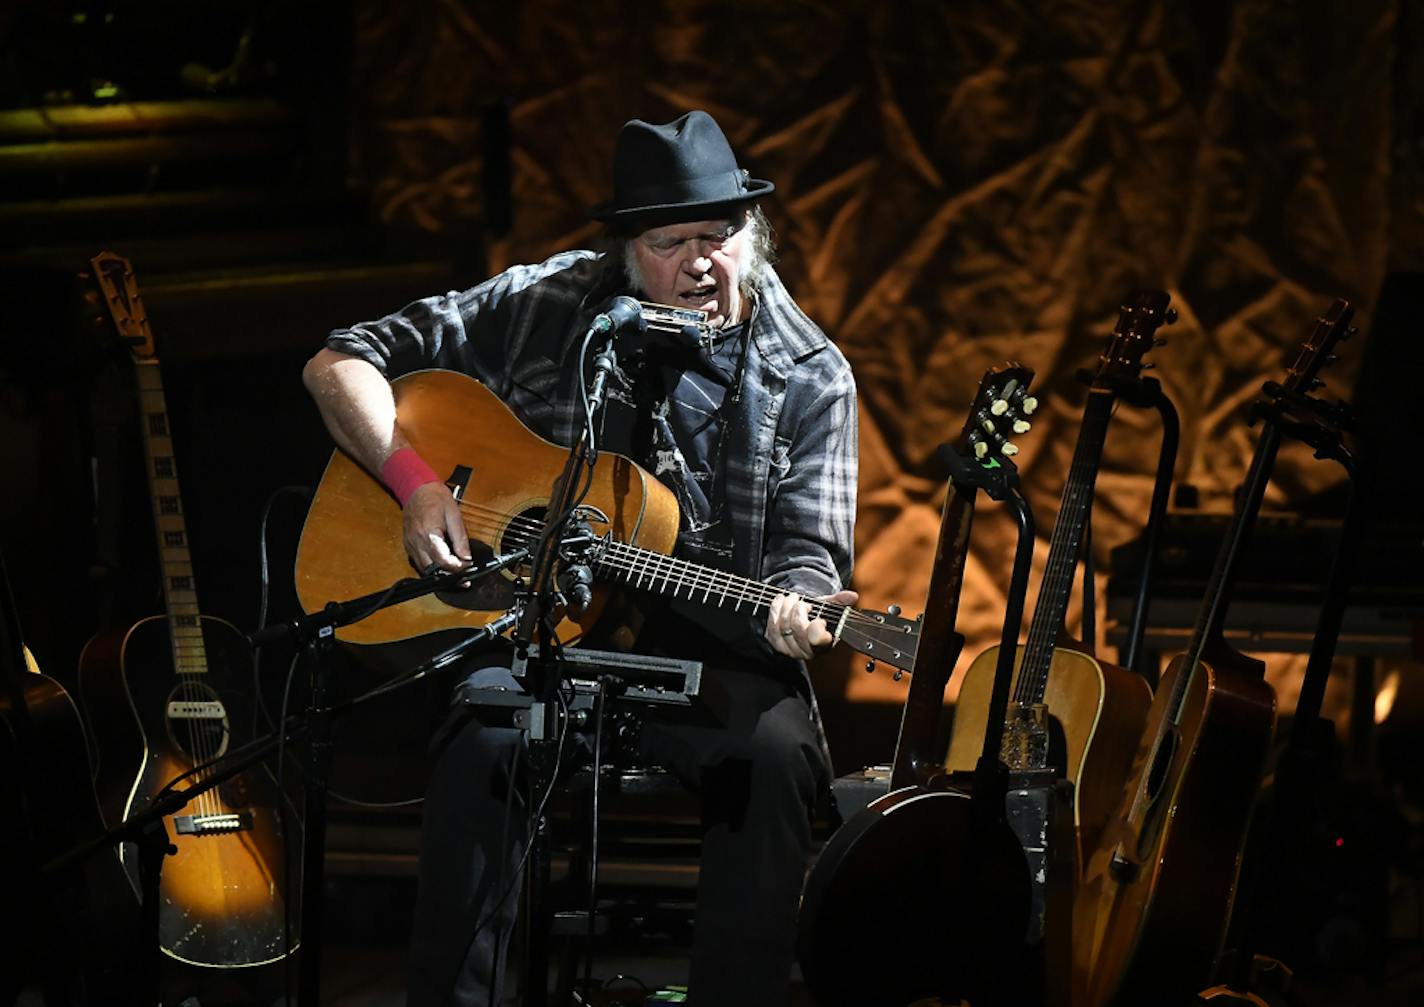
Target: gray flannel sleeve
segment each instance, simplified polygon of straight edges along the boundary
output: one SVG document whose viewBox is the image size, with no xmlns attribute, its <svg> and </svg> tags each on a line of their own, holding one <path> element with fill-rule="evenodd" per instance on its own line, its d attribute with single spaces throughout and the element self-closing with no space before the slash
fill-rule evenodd
<svg viewBox="0 0 1424 1007">
<path fill-rule="evenodd" d="M 466 372 L 493 386 L 501 378 L 508 362 L 511 334 L 523 331 L 516 318 L 529 322 L 541 303 L 576 297 L 577 290 L 566 283 L 540 283 L 547 277 L 572 269 L 590 257 L 590 253 L 576 251 L 555 256 L 538 265 L 515 265 L 472 288 L 420 299 L 386 317 L 330 332 L 324 344 L 330 349 L 365 359 L 390 379 L 420 368 L 435 367 Z"/>
<path fill-rule="evenodd" d="M 480 287 L 462 294 L 452 292 L 415 301 L 396 312 L 379 319 L 332 331 L 325 339 L 326 348 L 363 359 L 389 378 L 427 367 L 462 369 L 467 350 L 466 312 L 478 308 L 483 300 Z"/>
<path fill-rule="evenodd" d="M 768 509 L 763 569 L 769 583 L 810 596 L 826 595 L 841 589 L 851 578 L 858 475 L 858 412 L 854 377 L 844 360 L 804 411 L 789 444 L 778 441 L 772 463 L 774 485 Z"/>
</svg>

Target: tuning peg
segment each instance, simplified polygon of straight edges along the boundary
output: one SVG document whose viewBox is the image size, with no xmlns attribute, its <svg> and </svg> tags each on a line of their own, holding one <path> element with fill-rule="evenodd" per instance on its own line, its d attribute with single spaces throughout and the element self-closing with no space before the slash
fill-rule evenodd
<svg viewBox="0 0 1424 1007">
<path fill-rule="evenodd" d="M 1008 407 L 1008 402 L 1001 398 L 995 400 L 990 407 L 990 413 L 995 416 L 1001 415 L 1007 411 Z"/>
<path fill-rule="evenodd" d="M 975 456 L 976 460 L 981 460 L 988 454 L 988 445 L 982 441 L 976 441 L 973 446 Z"/>
<path fill-rule="evenodd" d="M 997 429 L 992 420 L 986 418 L 981 421 L 981 428 L 991 434 L 995 433 Z"/>
<path fill-rule="evenodd" d="M 876 668 L 876 661 L 874 658 L 867 660 L 864 670 L 868 673 L 873 673 Z"/>
<path fill-rule="evenodd" d="M 1039 404 L 1039 400 L 1035 397 L 1031 396 L 1026 396 L 1021 404 L 1021 410 L 1024 415 L 1031 415 L 1037 408 Z"/>
<path fill-rule="evenodd" d="M 1020 434 L 1027 433 L 1031 428 L 1031 424 L 1023 420 L 1015 420 L 1012 426 L 1013 433 Z"/>
<path fill-rule="evenodd" d="M 1008 457 L 1011 457 L 1019 453 L 1019 449 L 1013 442 L 1005 441 L 1001 450 L 1004 455 Z"/>
</svg>

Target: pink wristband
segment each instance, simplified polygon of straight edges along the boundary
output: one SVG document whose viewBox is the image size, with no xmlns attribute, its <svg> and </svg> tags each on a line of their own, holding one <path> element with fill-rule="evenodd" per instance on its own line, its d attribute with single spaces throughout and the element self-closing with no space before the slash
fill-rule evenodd
<svg viewBox="0 0 1424 1007">
<path fill-rule="evenodd" d="M 393 494 L 403 508 L 411 495 L 418 487 L 441 480 L 414 449 L 406 447 L 398 450 L 391 454 L 382 465 L 379 475 L 380 480 Z"/>
</svg>

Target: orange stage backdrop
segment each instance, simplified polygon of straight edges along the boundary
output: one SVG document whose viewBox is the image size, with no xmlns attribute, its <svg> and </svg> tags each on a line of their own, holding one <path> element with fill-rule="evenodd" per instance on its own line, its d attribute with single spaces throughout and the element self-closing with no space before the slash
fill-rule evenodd
<svg viewBox="0 0 1424 1007">
<path fill-rule="evenodd" d="M 897 601 L 914 614 L 923 600 L 945 482 L 932 450 L 957 430 L 981 372 L 1012 357 L 1038 369 L 1046 405 L 1019 461 L 1040 528 L 1040 569 L 1073 446 L 1082 396 L 1072 372 L 1094 361 L 1125 293 L 1136 285 L 1167 288 L 1181 317 L 1154 359 L 1184 424 L 1176 477 L 1199 488 L 1204 509 L 1225 512 L 1254 445 L 1243 411 L 1336 294 L 1361 304 L 1361 330 L 1387 271 L 1424 269 L 1424 17 L 1405 0 L 1034 3 L 980 0 L 834 3 L 701 2 L 460 4 L 450 0 L 395 4 L 366 0 L 358 20 L 353 94 L 354 165 L 386 221 L 431 232 L 468 233 L 484 244 L 490 271 L 591 240 L 585 209 L 607 196 L 613 137 L 627 117 L 666 120 L 693 106 L 713 112 L 752 173 L 778 183 L 768 209 L 779 231 L 783 276 L 801 304 L 846 352 L 859 378 L 862 430 L 857 585 L 871 607 Z M 1107 445 L 1093 530 L 1098 556 L 1141 531 L 1157 449 L 1156 415 L 1121 409 Z M 973 654 L 997 637 L 1013 531 L 987 504 L 976 530 L 961 622 Z M 512 127 L 513 225 L 502 238 L 485 231 L 482 108 L 505 102 Z M 1335 467 L 1287 452 L 1266 507 L 1286 510 L 1338 479 Z M 821 690 L 855 699 L 898 699 L 904 686 L 856 672 L 850 654 L 821 663 Z M 1349 395 L 1359 342 L 1330 374 L 1334 393 Z"/>
</svg>

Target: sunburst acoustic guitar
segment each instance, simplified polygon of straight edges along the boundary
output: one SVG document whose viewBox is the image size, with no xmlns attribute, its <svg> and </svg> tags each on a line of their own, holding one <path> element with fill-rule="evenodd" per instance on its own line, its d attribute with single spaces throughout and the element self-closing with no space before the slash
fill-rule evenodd
<svg viewBox="0 0 1424 1007">
<path fill-rule="evenodd" d="M 132 267 L 123 257 L 105 252 L 91 260 L 94 276 L 115 329 L 131 348 L 137 376 L 146 467 L 160 559 L 165 612 L 136 622 L 113 644 L 96 637 L 81 655 L 79 676 L 85 709 L 91 721 L 133 713 L 142 737 L 143 752 L 122 810 L 125 819 L 139 813 L 180 773 L 201 781 L 203 765 L 232 748 L 252 722 L 252 658 L 245 636 L 230 622 L 200 613 L 159 361 Z M 296 913 L 284 908 L 284 845 L 275 811 L 275 794 L 263 776 L 251 771 L 206 792 L 164 823 L 177 852 L 164 859 L 160 876 L 159 943 L 164 954 L 191 965 L 218 968 L 257 966 L 281 959 L 295 946 Z M 136 852 L 126 843 L 120 856 L 136 890 L 140 882 Z"/>
</svg>

